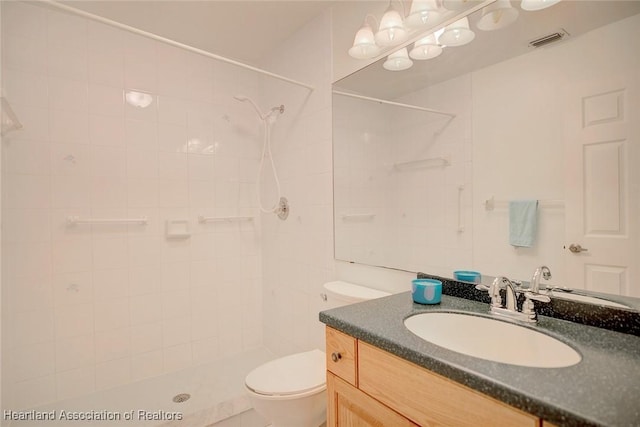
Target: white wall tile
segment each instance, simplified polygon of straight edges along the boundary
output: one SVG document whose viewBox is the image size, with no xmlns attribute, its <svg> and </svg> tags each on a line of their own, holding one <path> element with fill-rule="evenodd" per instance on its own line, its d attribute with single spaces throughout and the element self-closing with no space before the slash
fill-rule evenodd
<svg viewBox="0 0 640 427">
<path fill-rule="evenodd" d="M 26 72 L 23 70 L 15 70 L 7 69 L 3 71 L 3 81 L 5 96 L 13 103 L 31 107 L 46 107 L 48 98 L 48 84 L 46 76 L 38 73 Z"/>
<path fill-rule="evenodd" d="M 68 273 L 75 272 L 90 271 L 92 267 L 92 247 L 91 240 L 87 238 L 80 238 L 76 239 L 72 239 L 56 242 L 57 250 L 53 252 L 53 273 Z"/>
<path fill-rule="evenodd" d="M 127 298 L 120 298 L 116 299 L 112 299 L 104 302 L 97 302 L 95 305 L 95 329 L 96 333 L 104 331 L 109 331 L 120 328 L 126 327 L 130 325 L 130 300 Z"/>
<path fill-rule="evenodd" d="M 161 322 L 154 322 L 133 326 L 131 329 L 131 351 L 133 355 L 144 353 L 162 348 L 162 326 Z"/>
<path fill-rule="evenodd" d="M 55 306 L 57 307 L 69 305 L 88 304 L 92 303 L 94 296 L 92 276 L 91 270 L 80 272 L 55 274 L 53 277 L 53 289 Z"/>
<path fill-rule="evenodd" d="M 156 148 L 158 144 L 158 127 L 155 123 L 147 121 L 131 119 L 127 119 L 125 123 L 125 137 L 126 145 L 130 147 L 138 147 L 150 149 Z"/>
<path fill-rule="evenodd" d="M 136 90 L 155 92 L 157 89 L 157 71 L 156 48 L 156 42 L 152 40 L 134 34 L 124 33 L 124 40 L 125 85 Z"/>
<path fill-rule="evenodd" d="M 20 131 L 12 134 L 5 135 L 3 139 L 8 145 L 13 141 L 21 141 L 25 140 L 35 142 L 44 143 L 49 142 L 49 130 L 48 111 L 46 108 L 32 107 L 20 104 L 16 104 L 11 100 L 11 104 L 15 114 L 19 117 L 23 127 Z"/>
<path fill-rule="evenodd" d="M 49 100 L 49 109 L 56 110 L 80 113 L 88 113 L 88 84 L 85 82 L 64 78 L 49 76 L 48 80 Z M 80 122 L 78 115 L 74 118 Z"/>
<path fill-rule="evenodd" d="M 95 335 L 95 353 L 96 361 L 99 363 L 122 358 L 130 355 L 131 351 L 130 328 L 120 328 L 102 331 L 97 331 Z"/>
<path fill-rule="evenodd" d="M 68 143 L 89 144 L 89 121 L 87 112 L 76 112 L 57 110 L 49 110 L 49 137 L 52 142 Z"/>
<path fill-rule="evenodd" d="M 4 66 L 10 69 L 19 70 L 41 74 L 46 73 L 47 59 L 46 43 L 44 39 L 25 37 L 14 35 L 4 35 L 4 42 L 3 51 L 2 53 Z"/>
<path fill-rule="evenodd" d="M 118 269 L 97 269 L 93 271 L 93 275 L 94 293 L 96 301 L 105 301 L 109 299 L 128 296 L 129 292 L 129 270 L 125 268 Z"/>
<path fill-rule="evenodd" d="M 162 318 L 162 294 L 158 293 L 146 293 L 148 294 L 133 296 L 131 299 L 130 313 L 132 325 L 142 325 L 160 321 Z"/>
<path fill-rule="evenodd" d="M 177 291 L 173 291 L 163 292 L 162 297 L 162 319 L 169 319 L 189 316 L 191 312 L 190 295 L 189 290 L 179 290 Z"/>
<path fill-rule="evenodd" d="M 160 280 L 161 276 L 159 264 L 159 257 L 158 262 L 149 264 L 149 265 L 138 267 L 132 266 L 129 271 L 130 295 L 134 296 L 156 292 L 159 292 L 161 288 L 161 282 Z"/>
<path fill-rule="evenodd" d="M 39 343 L 18 347 L 14 349 L 13 364 L 11 368 L 11 373 L 15 381 L 22 381 L 35 378 L 42 377 L 55 373 L 54 362 L 55 358 L 54 349 L 54 343 L 51 341 L 44 343 Z"/>
<path fill-rule="evenodd" d="M 59 340 L 56 341 L 55 350 L 55 368 L 56 372 L 61 372 L 77 368 L 93 366 L 96 360 L 94 349 L 94 335 L 90 334 Z"/>
<path fill-rule="evenodd" d="M 90 114 L 114 116 L 121 119 L 124 112 L 124 94 L 122 88 L 96 84 L 89 84 L 89 110 Z"/>
<path fill-rule="evenodd" d="M 124 54 L 123 35 L 122 31 L 116 29 L 106 25 L 90 21 L 88 24 L 88 71 L 89 81 L 94 83 L 105 84 L 117 87 L 122 87 L 124 80 Z"/>
<path fill-rule="evenodd" d="M 95 391 L 95 368 L 92 366 L 66 371 L 56 374 L 56 385 L 57 399 L 60 400 L 66 399 L 82 395 Z"/>
<path fill-rule="evenodd" d="M 94 330 L 94 310 L 92 304 L 78 304 L 76 305 L 67 305 L 56 307 L 55 316 L 55 335 L 57 340 L 74 337 L 93 334 Z"/>
<path fill-rule="evenodd" d="M 176 346 L 168 347 L 163 349 L 164 357 L 164 372 L 173 372 L 188 367 L 192 361 L 192 351 L 190 343 L 184 343 Z"/>
<path fill-rule="evenodd" d="M 139 354 L 132 356 L 131 360 L 132 372 L 132 378 L 134 381 L 159 375 L 163 372 L 163 353 L 161 349 L 153 351 Z"/>
<path fill-rule="evenodd" d="M 10 208 L 39 209 L 44 209 L 52 207 L 51 186 L 50 177 L 34 175 L 13 175 L 11 184 L 6 191 L 6 206 Z"/>
<path fill-rule="evenodd" d="M 190 317 L 175 318 L 162 321 L 163 346 L 164 348 L 171 347 L 176 345 L 189 343 L 191 339 L 190 329 L 191 321 Z"/>
<path fill-rule="evenodd" d="M 38 406 L 56 400 L 56 384 L 54 375 L 50 375 L 16 383 L 13 392 L 13 400 L 14 404 L 17 409 L 24 409 Z"/>
<path fill-rule="evenodd" d="M 113 360 L 96 365 L 96 390 L 99 390 L 111 388 L 131 382 L 131 362 L 130 358 L 121 358 L 123 359 Z"/>
<path fill-rule="evenodd" d="M 113 116 L 91 114 L 89 117 L 89 139 L 90 143 L 95 145 L 114 146 L 120 147 L 125 145 L 125 131 L 124 124 L 121 117 Z"/>
<path fill-rule="evenodd" d="M 10 34 L 28 38 L 34 38 L 44 40 L 47 35 L 47 18 L 45 9 L 32 5 L 17 2 L 4 4 L 3 11 L 3 32 Z"/>
</svg>

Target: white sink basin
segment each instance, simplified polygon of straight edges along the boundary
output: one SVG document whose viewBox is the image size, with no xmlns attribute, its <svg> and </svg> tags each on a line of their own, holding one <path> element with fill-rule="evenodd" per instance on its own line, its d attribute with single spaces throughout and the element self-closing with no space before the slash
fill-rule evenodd
<svg viewBox="0 0 640 427">
<path fill-rule="evenodd" d="M 411 316 L 404 321 L 405 326 L 414 334 L 431 343 L 466 355 L 501 363 L 522 366 L 542 368 L 557 368 L 571 366 L 581 362 L 581 356 L 573 348 L 550 336 L 531 329 L 514 324 L 490 318 L 451 312 L 431 312 Z"/>
</svg>

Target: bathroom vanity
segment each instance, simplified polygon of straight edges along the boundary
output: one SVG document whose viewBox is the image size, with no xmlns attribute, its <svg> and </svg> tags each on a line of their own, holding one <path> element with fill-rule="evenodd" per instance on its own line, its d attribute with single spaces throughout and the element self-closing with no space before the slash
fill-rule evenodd
<svg viewBox="0 0 640 427">
<path fill-rule="evenodd" d="M 382 425 L 403 426 L 449 425 L 554 426 L 640 425 L 640 337 L 544 316 L 532 328 L 561 340 L 580 353 L 582 360 L 575 365 L 562 368 L 535 368 L 494 362 L 469 356 L 434 345 L 411 333 L 403 323 L 407 317 L 425 312 L 444 311 L 487 316 L 488 307 L 485 303 L 444 295 L 440 305 L 426 306 L 413 303 L 410 292 L 321 312 L 320 320 L 326 324 L 328 426 Z M 528 343 L 496 342 L 496 346 L 524 346 Z"/>
</svg>

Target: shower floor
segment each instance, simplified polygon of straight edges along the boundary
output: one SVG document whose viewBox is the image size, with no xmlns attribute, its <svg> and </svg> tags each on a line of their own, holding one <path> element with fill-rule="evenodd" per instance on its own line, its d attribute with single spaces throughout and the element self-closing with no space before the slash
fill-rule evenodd
<svg viewBox="0 0 640 427">
<path fill-rule="evenodd" d="M 125 426 L 148 427 L 205 427 L 252 409 L 244 388 L 244 378 L 251 369 L 274 358 L 273 354 L 264 348 L 260 348 L 213 362 L 122 386 L 22 411 L 34 411 L 38 413 L 50 413 L 55 410 L 55 421 L 12 421 L 9 426 L 31 427 L 54 426 L 97 426 L 104 427 Z M 109 420 L 70 420 L 74 414 L 83 415 L 90 414 L 106 418 L 120 418 Z M 182 393 L 190 394 L 190 398 L 182 403 L 174 403 L 173 397 Z M 68 416 L 66 420 L 60 419 L 64 410 Z M 182 419 L 176 419 L 176 414 L 182 414 Z M 124 419 L 132 415 L 132 420 Z"/>
</svg>

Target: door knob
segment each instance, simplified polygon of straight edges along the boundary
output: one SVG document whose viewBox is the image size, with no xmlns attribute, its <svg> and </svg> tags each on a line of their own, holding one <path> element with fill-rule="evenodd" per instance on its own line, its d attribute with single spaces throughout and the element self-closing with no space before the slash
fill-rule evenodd
<svg viewBox="0 0 640 427">
<path fill-rule="evenodd" d="M 588 249 L 586 248 L 581 247 L 581 245 L 579 244 L 572 244 L 569 246 L 569 250 L 573 253 L 578 253 L 588 251 Z"/>
</svg>

